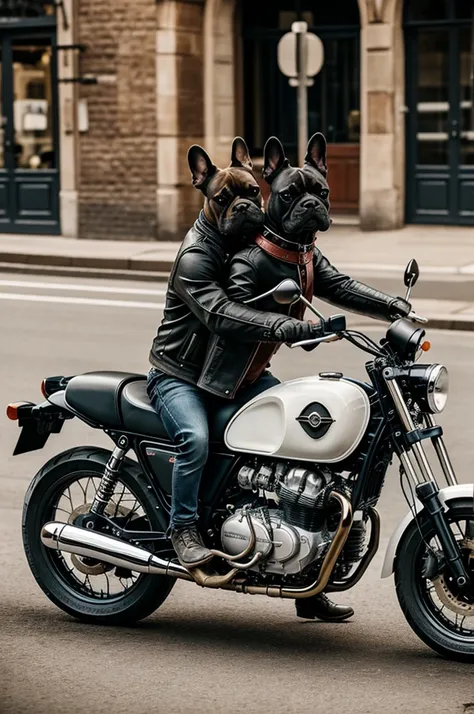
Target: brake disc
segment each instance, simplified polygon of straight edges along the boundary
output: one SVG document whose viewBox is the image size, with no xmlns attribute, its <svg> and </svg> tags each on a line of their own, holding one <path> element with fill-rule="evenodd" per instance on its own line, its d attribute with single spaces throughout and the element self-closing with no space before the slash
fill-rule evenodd
<svg viewBox="0 0 474 714">
<path fill-rule="evenodd" d="M 94 576 L 103 574 L 112 570 L 116 567 L 113 564 L 105 563 L 90 558 L 72 554 L 71 559 L 73 566 L 82 574 Z M 109 503 L 104 512 L 110 519 L 118 516 L 125 517 L 130 513 L 130 509 L 127 509 L 121 506 L 117 507 L 114 503 Z M 78 517 L 89 513 L 92 505 L 87 503 L 79 506 L 72 511 L 68 518 L 68 523 L 73 525 Z"/>
<path fill-rule="evenodd" d="M 452 592 L 446 579 L 443 573 L 432 580 L 436 592 L 441 602 L 453 612 L 467 617 L 474 616 L 474 602 L 470 603 L 463 601 Z M 470 539 L 465 539 L 459 543 L 462 548 L 470 551 L 468 557 L 469 561 L 474 560 L 474 540 Z"/>
</svg>

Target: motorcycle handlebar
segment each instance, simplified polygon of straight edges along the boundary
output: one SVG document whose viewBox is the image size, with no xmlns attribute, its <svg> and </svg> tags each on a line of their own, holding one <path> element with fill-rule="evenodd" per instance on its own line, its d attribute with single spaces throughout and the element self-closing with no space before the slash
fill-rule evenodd
<svg viewBox="0 0 474 714">
<path fill-rule="evenodd" d="M 408 314 L 408 319 L 412 321 L 412 322 L 424 324 L 428 322 L 428 319 L 419 315 L 418 315 L 413 311 Z"/>
</svg>

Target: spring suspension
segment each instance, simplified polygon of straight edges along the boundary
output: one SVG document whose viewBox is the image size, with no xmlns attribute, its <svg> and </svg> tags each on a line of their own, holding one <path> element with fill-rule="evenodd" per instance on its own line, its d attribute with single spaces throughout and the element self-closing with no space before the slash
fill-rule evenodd
<svg viewBox="0 0 474 714">
<path fill-rule="evenodd" d="M 114 493 L 118 479 L 121 466 L 126 453 L 126 448 L 121 448 L 121 446 L 116 446 L 109 459 L 105 467 L 104 474 L 100 482 L 99 487 L 96 493 L 91 506 L 91 512 L 98 515 L 102 515 Z"/>
</svg>

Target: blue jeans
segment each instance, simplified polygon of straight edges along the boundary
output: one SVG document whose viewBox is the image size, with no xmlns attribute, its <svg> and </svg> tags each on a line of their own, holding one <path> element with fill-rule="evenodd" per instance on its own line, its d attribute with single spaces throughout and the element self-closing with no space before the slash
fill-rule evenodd
<svg viewBox="0 0 474 714">
<path fill-rule="evenodd" d="M 172 504 L 170 522 L 171 527 L 178 528 L 196 522 L 198 517 L 198 496 L 202 473 L 208 457 L 209 439 L 208 415 L 229 401 L 218 398 L 191 384 L 152 368 L 148 374 L 147 389 L 151 404 L 161 419 L 170 439 L 178 445 L 179 451 L 175 458 L 172 480 Z M 264 373 L 255 383 L 240 391 L 235 400 L 238 404 L 244 404 L 260 393 L 279 383 L 277 379 L 269 373 Z"/>
</svg>

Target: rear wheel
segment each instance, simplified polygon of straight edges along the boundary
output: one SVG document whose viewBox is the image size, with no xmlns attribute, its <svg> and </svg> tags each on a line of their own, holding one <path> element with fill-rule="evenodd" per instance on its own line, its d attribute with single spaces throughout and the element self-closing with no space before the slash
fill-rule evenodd
<svg viewBox="0 0 474 714">
<path fill-rule="evenodd" d="M 62 453 L 47 463 L 34 478 L 26 494 L 22 522 L 24 548 L 32 573 L 40 586 L 52 602 L 69 614 L 84 621 L 105 624 L 129 624 L 147 617 L 163 603 L 175 583 L 173 578 L 136 573 L 94 560 L 49 549 L 41 543 L 40 532 L 43 525 L 51 520 L 73 523 L 89 510 L 110 454 L 107 450 L 90 447 L 82 447 Z M 107 515 L 126 529 L 159 531 L 161 526 L 139 467 L 129 459 L 125 459 L 112 497 L 106 511 Z"/>
<path fill-rule="evenodd" d="M 453 579 L 445 570 L 431 580 L 421 575 L 427 558 L 434 558 L 435 562 L 441 555 L 441 550 L 431 522 L 426 515 L 421 515 L 417 524 L 413 523 L 406 532 L 398 550 L 395 566 L 395 580 L 397 593 L 400 605 L 408 622 L 417 635 L 434 650 L 451 659 L 474 662 L 474 585 L 468 593 L 459 591 Z M 461 549 L 464 563 L 474 582 L 474 512 L 472 499 L 467 500 L 459 499 L 451 502 L 447 516 L 452 531 Z"/>
</svg>

